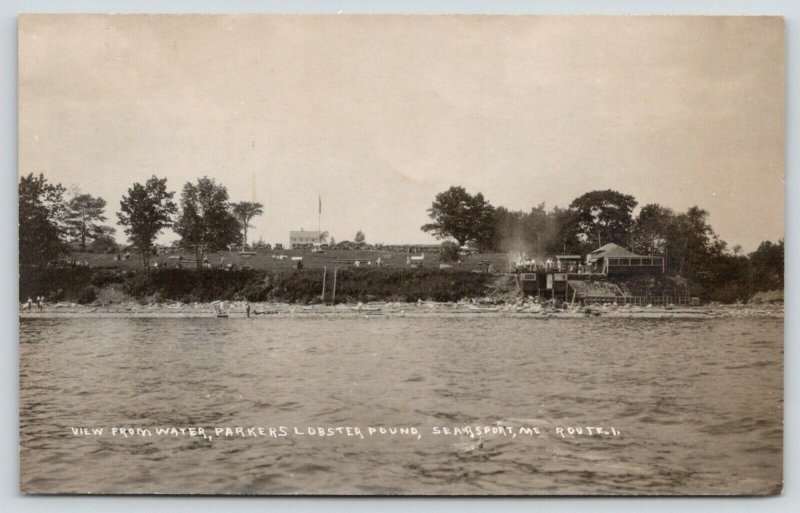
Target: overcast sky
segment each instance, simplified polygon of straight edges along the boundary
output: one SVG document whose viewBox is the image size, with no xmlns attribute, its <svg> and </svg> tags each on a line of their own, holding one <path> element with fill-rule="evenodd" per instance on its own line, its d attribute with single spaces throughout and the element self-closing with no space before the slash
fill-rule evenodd
<svg viewBox="0 0 800 513">
<path fill-rule="evenodd" d="M 369 242 L 433 242 L 419 227 L 428 221 L 426 212 L 435 194 L 454 184 L 485 195 L 493 204 L 526 211 L 536 204 L 567 206 L 576 196 L 593 189 L 615 189 L 635 196 L 641 205 L 656 202 L 680 211 L 696 204 L 710 211 L 712 226 L 724 240 L 752 251 L 761 240 L 783 238 L 784 184 L 784 26 L 779 18 L 715 17 L 342 16 L 234 15 L 206 16 L 27 15 L 19 19 L 20 174 L 44 173 L 49 179 L 107 199 L 112 220 L 130 183 L 158 175 L 176 192 L 185 182 L 206 174 L 227 186 L 232 200 L 260 201 L 266 208 L 248 237 L 286 243 L 290 229 L 316 229 L 318 194 L 323 201 L 322 228 L 341 241 L 363 229 Z M 170 230 L 161 240 L 176 238 Z"/>
</svg>

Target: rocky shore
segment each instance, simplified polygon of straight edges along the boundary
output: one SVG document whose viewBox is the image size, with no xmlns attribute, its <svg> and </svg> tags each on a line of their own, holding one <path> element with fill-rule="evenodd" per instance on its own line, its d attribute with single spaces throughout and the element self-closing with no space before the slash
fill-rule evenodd
<svg viewBox="0 0 800 513">
<path fill-rule="evenodd" d="M 488 298 L 478 300 L 447 302 L 421 301 L 414 303 L 377 301 L 373 302 L 330 305 L 302 305 L 278 302 L 235 302 L 187 303 L 174 302 L 143 304 L 132 302 L 84 305 L 67 302 L 43 305 L 41 311 L 34 305 L 30 310 L 23 304 L 20 308 L 20 318 L 60 318 L 127 317 L 156 318 L 214 318 L 220 310 L 225 312 L 229 318 L 247 318 L 247 306 L 250 305 L 250 319 L 266 319 L 277 317 L 322 316 L 351 316 L 371 318 L 406 316 L 504 316 L 547 319 L 554 318 L 628 318 L 651 319 L 696 319 L 750 317 L 782 318 L 784 314 L 783 305 L 716 305 L 701 307 L 642 307 L 607 305 L 600 305 L 588 307 L 554 308 L 548 305 L 526 300 L 507 303 L 497 303 Z"/>
</svg>

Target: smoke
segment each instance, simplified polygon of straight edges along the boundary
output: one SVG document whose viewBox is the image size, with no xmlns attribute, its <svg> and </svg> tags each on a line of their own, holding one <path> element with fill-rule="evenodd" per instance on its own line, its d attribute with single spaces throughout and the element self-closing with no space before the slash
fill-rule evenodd
<svg viewBox="0 0 800 513">
<path fill-rule="evenodd" d="M 517 234 L 501 239 L 500 250 L 508 254 L 508 259 L 511 264 L 524 260 L 534 260 L 538 262 L 543 262 L 553 257 L 555 253 L 549 253 L 547 248 L 552 248 L 554 245 L 552 241 L 545 241 L 542 237 L 532 240 Z"/>
<path fill-rule="evenodd" d="M 546 211 L 543 204 L 526 213 L 521 211 L 509 211 L 505 209 L 498 209 L 496 220 L 496 248 L 508 254 L 510 262 L 516 262 L 520 260 L 529 260 L 544 261 L 553 256 L 564 252 L 563 243 L 560 239 L 559 219 L 558 210 Z"/>
</svg>

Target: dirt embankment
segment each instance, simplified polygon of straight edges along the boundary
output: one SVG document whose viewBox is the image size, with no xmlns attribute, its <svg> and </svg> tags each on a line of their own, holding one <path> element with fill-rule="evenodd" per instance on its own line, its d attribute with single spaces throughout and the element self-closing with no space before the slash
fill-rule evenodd
<svg viewBox="0 0 800 513">
<path fill-rule="evenodd" d="M 758 292 L 750 299 L 750 303 L 759 304 L 767 304 L 784 303 L 784 290 L 771 290 L 767 291 Z"/>
</svg>

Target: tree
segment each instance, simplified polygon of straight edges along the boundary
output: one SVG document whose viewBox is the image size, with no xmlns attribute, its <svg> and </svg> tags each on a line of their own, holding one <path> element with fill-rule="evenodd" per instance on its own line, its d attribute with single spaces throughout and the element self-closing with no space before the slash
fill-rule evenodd
<svg viewBox="0 0 800 513">
<path fill-rule="evenodd" d="M 684 213 L 678 214 L 671 225 L 666 238 L 666 250 L 668 267 L 677 274 L 693 280 L 710 276 L 717 261 L 724 251 L 726 244 L 718 238 L 707 220 L 709 212 L 694 205 Z"/>
<path fill-rule="evenodd" d="M 754 287 L 754 291 L 781 289 L 784 287 L 784 241 L 782 238 L 777 244 L 770 241 L 765 241 L 760 244 L 756 251 L 750 254 L 749 256 L 752 267 L 752 280 Z"/>
<path fill-rule="evenodd" d="M 149 257 L 152 253 L 156 236 L 164 229 L 172 225 L 172 217 L 178 209 L 172 199 L 175 193 L 166 191 L 166 178 L 162 179 L 153 176 L 144 185 L 135 182 L 120 202 L 120 210 L 117 214 L 118 219 L 129 242 L 141 254 L 144 267 L 148 269 Z"/>
<path fill-rule="evenodd" d="M 578 231 L 578 224 L 576 220 L 577 214 L 573 209 L 554 207 L 550 215 L 552 220 L 552 231 L 553 235 L 547 239 L 548 243 L 545 247 L 545 255 L 550 255 L 558 253 L 567 254 L 584 254 L 589 252 L 594 249 L 593 243 L 582 239 Z"/>
<path fill-rule="evenodd" d="M 253 249 L 268 249 L 266 250 L 272 249 L 271 245 L 263 240 L 263 237 L 259 237 L 259 239 L 252 245 Z"/>
<path fill-rule="evenodd" d="M 67 248 L 63 241 L 63 237 L 65 233 L 64 221 L 66 216 L 66 207 L 63 200 L 64 187 L 59 184 L 49 184 L 42 174 L 37 177 L 30 173 L 27 177 L 21 177 L 18 185 L 19 203 L 19 263 L 23 266 L 46 266 L 58 262 L 67 252 Z"/>
<path fill-rule="evenodd" d="M 523 232 L 526 239 L 530 241 L 530 249 L 541 258 L 546 254 L 561 253 L 565 252 L 564 241 L 559 230 L 559 215 L 561 209 L 556 208 L 549 212 L 545 209 L 545 204 L 542 203 L 531 209 L 523 218 L 524 227 Z"/>
<path fill-rule="evenodd" d="M 741 244 L 736 243 L 732 248 L 734 255 L 738 257 L 741 252 L 742 254 L 743 249 L 741 245 Z"/>
<path fill-rule="evenodd" d="M 494 238 L 494 207 L 479 193 L 473 196 L 466 192 L 465 188 L 458 186 L 454 186 L 445 191 L 437 194 L 428 212 L 433 222 L 422 226 L 421 230 L 432 233 L 437 239 L 452 237 L 462 246 L 469 242 L 476 243 L 480 249 L 490 247 Z"/>
<path fill-rule="evenodd" d="M 112 253 L 117 252 L 119 248 L 114 237 L 116 231 L 113 227 L 107 226 L 98 226 L 92 241 L 89 245 L 90 250 L 97 253 Z"/>
<path fill-rule="evenodd" d="M 79 241 L 81 250 L 86 250 L 86 238 L 91 238 L 100 233 L 100 226 L 98 223 L 106 220 L 104 213 L 106 202 L 102 197 L 94 197 L 89 194 L 76 193 L 67 204 L 67 217 L 66 221 L 67 225 L 68 233 L 73 240 Z"/>
<path fill-rule="evenodd" d="M 229 210 L 228 195 L 227 189 L 222 185 L 207 177 L 199 178 L 196 185 L 188 181 L 184 186 L 181 197 L 181 205 L 182 211 L 174 227 L 175 232 L 181 237 L 181 246 L 194 248 L 197 268 L 201 268 L 203 255 L 209 250 L 215 251 L 224 249 L 230 244 L 238 243 L 241 239 L 239 222 Z"/>
<path fill-rule="evenodd" d="M 458 244 L 452 241 L 444 241 L 441 246 L 440 256 L 441 262 L 458 262 L 460 254 L 460 248 Z"/>
<path fill-rule="evenodd" d="M 575 231 L 581 240 L 591 243 L 596 243 L 598 247 L 611 242 L 630 246 L 630 236 L 632 225 L 632 212 L 638 203 L 633 196 L 610 190 L 588 192 L 577 198 L 571 203 L 570 208 L 575 214 L 573 219 Z"/>
<path fill-rule="evenodd" d="M 648 204 L 642 207 L 633 225 L 633 238 L 634 242 L 631 249 L 646 254 L 662 254 L 666 251 L 666 246 L 670 232 L 675 222 L 675 213 L 670 209 L 657 204 Z"/>
<path fill-rule="evenodd" d="M 332 247 L 336 245 L 336 240 L 332 237 L 330 237 L 330 239 L 328 243 L 328 245 Z"/>
<path fill-rule="evenodd" d="M 247 246 L 247 236 L 248 228 L 253 227 L 250 222 L 253 217 L 263 215 L 263 207 L 262 203 L 242 201 L 237 203 L 232 204 L 232 212 L 239 222 L 243 233 L 243 244 Z"/>
<path fill-rule="evenodd" d="M 361 244 L 365 242 L 365 237 L 364 233 L 360 230 L 359 229 L 355 235 L 354 240 L 355 244 Z"/>
<path fill-rule="evenodd" d="M 501 206 L 496 208 L 493 213 L 493 238 L 491 242 L 491 247 L 496 251 L 528 252 L 531 246 L 531 242 L 528 238 L 526 232 L 525 214 L 521 211 L 511 211 Z"/>
</svg>

